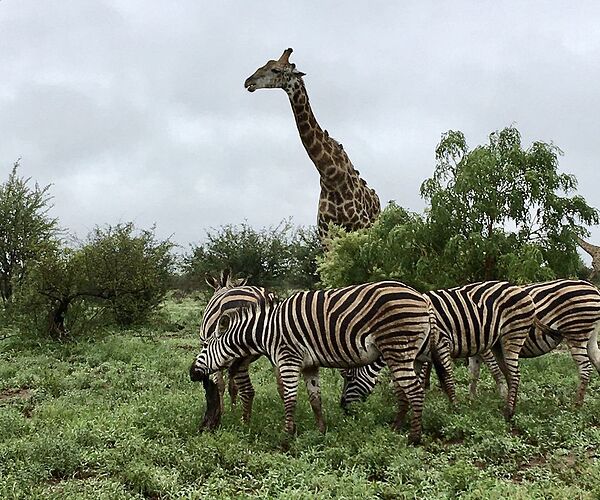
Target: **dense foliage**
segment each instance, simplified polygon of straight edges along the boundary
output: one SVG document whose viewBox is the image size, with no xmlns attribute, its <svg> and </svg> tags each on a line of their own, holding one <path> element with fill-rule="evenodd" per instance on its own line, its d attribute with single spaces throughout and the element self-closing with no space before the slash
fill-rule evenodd
<svg viewBox="0 0 600 500">
<path fill-rule="evenodd" d="M 271 288 L 313 288 L 318 281 L 317 266 L 317 257 L 323 252 L 316 231 L 312 228 L 294 228 L 289 221 L 284 221 L 277 226 L 257 230 L 245 223 L 238 225 L 227 225 L 208 232 L 205 243 L 192 248 L 190 253 L 185 257 L 184 278 L 190 288 L 201 288 L 205 286 L 204 279 L 206 275 L 217 275 L 224 269 L 230 269 L 234 275 L 249 278 L 249 284 Z"/>
<path fill-rule="evenodd" d="M 52 243 L 57 234 L 57 221 L 48 215 L 50 207 L 49 186 L 41 187 L 37 185 L 30 186 L 30 179 L 18 176 L 18 161 L 14 166 L 6 182 L 0 185 L 0 297 L 4 307 L 8 307 L 13 295 L 14 289 L 19 287 L 25 278 L 29 264 Z"/>
<path fill-rule="evenodd" d="M 519 283 L 577 275 L 582 265 L 576 249 L 575 236 L 587 232 L 583 226 L 598 223 L 598 212 L 580 196 L 569 196 L 576 188 L 575 177 L 558 172 L 559 151 L 555 146 L 537 142 L 527 149 L 522 148 L 519 132 L 512 127 L 490 134 L 489 143 L 469 151 L 463 133 L 451 131 L 444 135 L 436 150 L 436 166 L 433 176 L 422 184 L 421 193 L 430 204 L 424 216 L 409 213 L 394 204 L 387 208 L 372 228 L 351 234 L 339 231 L 331 243 L 332 251 L 325 256 L 320 268 L 323 282 L 335 286 L 389 277 L 400 279 L 422 290 L 491 279 L 506 279 Z"/>
<path fill-rule="evenodd" d="M 156 309 L 164 298 L 170 282 L 170 275 L 173 270 L 174 260 L 171 251 L 174 245 L 168 240 L 158 240 L 154 233 L 154 229 L 137 231 L 131 222 L 103 228 L 96 227 L 88 237 L 88 241 L 81 249 L 81 264 L 88 281 L 88 285 L 93 294 L 106 300 L 118 324 L 127 325 L 144 322 L 150 313 Z"/>
</svg>

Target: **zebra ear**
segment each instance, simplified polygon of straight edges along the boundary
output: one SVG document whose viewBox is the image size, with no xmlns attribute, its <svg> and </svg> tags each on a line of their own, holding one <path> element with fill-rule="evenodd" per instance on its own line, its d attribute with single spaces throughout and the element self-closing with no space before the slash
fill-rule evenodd
<svg viewBox="0 0 600 500">
<path fill-rule="evenodd" d="M 229 288 L 241 287 L 247 284 L 248 278 L 240 278 L 234 279 L 230 277 L 227 279 L 227 283 L 226 286 Z"/>
<path fill-rule="evenodd" d="M 206 273 L 205 277 L 205 281 L 209 287 L 216 291 L 220 288 L 218 280 L 212 276 Z"/>
</svg>

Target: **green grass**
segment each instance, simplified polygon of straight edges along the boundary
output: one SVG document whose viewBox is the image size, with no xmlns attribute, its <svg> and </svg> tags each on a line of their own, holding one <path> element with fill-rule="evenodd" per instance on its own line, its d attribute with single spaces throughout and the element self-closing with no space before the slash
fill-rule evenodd
<svg viewBox="0 0 600 500">
<path fill-rule="evenodd" d="M 380 384 L 369 401 L 354 408 L 354 415 L 345 416 L 338 407 L 342 381 L 335 371 L 323 370 L 323 400 L 329 430 L 323 436 L 317 432 L 306 396 L 302 390 L 297 411 L 298 435 L 283 448 L 282 411 L 270 365 L 262 360 L 253 367 L 252 375 L 257 391 L 253 418 L 248 427 L 240 423 L 241 408 L 227 409 L 220 431 L 203 435 L 196 429 L 205 408 L 202 385 L 189 382 L 188 369 L 199 343 L 194 332 L 200 315 L 189 303 L 171 304 L 167 310 L 182 330 L 157 334 L 154 340 L 132 336 L 131 332 L 107 332 L 102 338 L 63 345 L 49 342 L 39 344 L 16 337 L 2 341 L 0 356 L 0 499 L 13 498 L 227 498 L 234 497 L 335 498 L 596 498 L 600 497 L 600 380 L 594 373 L 584 407 L 576 410 L 571 403 L 577 383 L 576 369 L 568 354 L 559 353 L 523 362 L 522 388 L 513 425 L 503 422 L 500 400 L 486 372 L 480 386 L 481 398 L 472 402 L 467 399 L 467 375 L 465 367 L 457 367 L 459 406 L 453 413 L 439 389 L 428 392 L 424 413 L 424 444 L 419 447 L 407 446 L 406 433 L 393 433 L 388 427 L 394 416 L 394 402 L 386 383 Z"/>
</svg>

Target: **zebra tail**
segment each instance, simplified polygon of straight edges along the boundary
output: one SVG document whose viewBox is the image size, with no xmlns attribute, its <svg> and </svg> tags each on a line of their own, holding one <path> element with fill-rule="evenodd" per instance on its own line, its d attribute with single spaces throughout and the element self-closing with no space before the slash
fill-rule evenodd
<svg viewBox="0 0 600 500">
<path fill-rule="evenodd" d="M 437 318 L 434 307 L 430 299 L 426 296 L 424 296 L 428 306 L 428 315 L 430 331 L 429 338 L 429 345 L 432 347 L 437 346 L 439 339 L 439 331 L 438 327 Z"/>
<path fill-rule="evenodd" d="M 600 321 L 598 321 L 595 326 L 587 345 L 587 352 L 590 359 L 596 368 L 600 374 L 600 349 L 598 345 L 598 338 L 600 331 Z"/>
<path fill-rule="evenodd" d="M 562 336 L 558 330 L 553 329 L 540 321 L 537 317 L 535 317 L 533 322 L 535 327 L 540 329 L 541 332 L 548 335 L 554 339 L 558 341 L 562 340 Z"/>
</svg>

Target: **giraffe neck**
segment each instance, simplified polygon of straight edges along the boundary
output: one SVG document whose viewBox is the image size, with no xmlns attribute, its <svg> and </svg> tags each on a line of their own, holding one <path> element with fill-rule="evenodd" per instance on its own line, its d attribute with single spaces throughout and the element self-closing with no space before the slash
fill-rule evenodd
<svg viewBox="0 0 600 500">
<path fill-rule="evenodd" d="M 600 247 L 598 247 L 587 242 L 578 237 L 577 236 L 577 241 L 580 247 L 590 255 L 590 256 L 595 257 L 599 255 L 600 253 Z"/>
<path fill-rule="evenodd" d="M 302 143 L 308 155 L 320 174 L 322 182 L 329 184 L 333 180 L 349 173 L 348 168 L 350 162 L 341 145 L 329 136 L 328 132 L 323 130 L 318 123 L 310 105 L 306 89 L 302 80 L 298 79 L 289 85 L 285 90 L 289 98 L 296 123 Z"/>
</svg>

